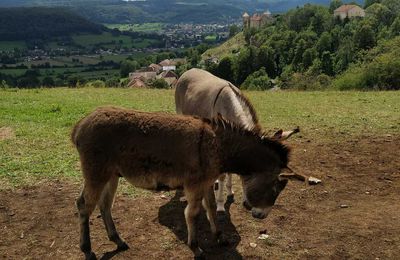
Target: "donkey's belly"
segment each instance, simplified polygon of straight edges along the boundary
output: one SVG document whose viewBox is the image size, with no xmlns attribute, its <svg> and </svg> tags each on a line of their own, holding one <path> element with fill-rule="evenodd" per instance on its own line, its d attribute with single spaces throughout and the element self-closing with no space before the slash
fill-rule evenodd
<svg viewBox="0 0 400 260">
<path fill-rule="evenodd" d="M 168 177 L 156 172 L 153 173 L 135 174 L 135 176 L 127 175 L 122 173 L 121 175 L 126 178 L 128 182 L 137 187 L 145 189 L 157 191 L 161 191 L 174 190 L 183 186 L 183 182 L 182 178 L 178 178 L 174 176 Z"/>
</svg>

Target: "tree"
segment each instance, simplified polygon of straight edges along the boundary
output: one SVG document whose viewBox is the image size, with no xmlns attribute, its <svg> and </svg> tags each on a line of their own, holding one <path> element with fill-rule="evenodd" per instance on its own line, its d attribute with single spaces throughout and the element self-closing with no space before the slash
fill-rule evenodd
<svg viewBox="0 0 400 260">
<path fill-rule="evenodd" d="M 364 9 L 366 9 L 370 6 L 376 3 L 380 3 L 382 1 L 380 0 L 365 0 L 364 5 Z"/>
<path fill-rule="evenodd" d="M 266 45 L 262 45 L 258 53 L 257 59 L 258 67 L 264 67 L 268 75 L 273 78 L 277 76 L 277 70 L 276 66 L 275 59 L 274 49 Z"/>
<path fill-rule="evenodd" d="M 342 5 L 343 5 L 343 2 L 340 0 L 332 0 L 329 7 L 329 11 L 332 15 L 334 11 L 335 10 Z"/>
<path fill-rule="evenodd" d="M 229 38 L 233 37 L 234 36 L 240 31 L 239 27 L 235 24 L 233 26 L 232 24 L 229 28 Z"/>
<path fill-rule="evenodd" d="M 171 87 L 169 85 L 164 79 L 160 78 L 161 79 L 156 79 L 152 81 L 150 85 L 152 88 L 161 89 L 167 89 Z"/>
<path fill-rule="evenodd" d="M 120 73 L 121 77 L 126 77 L 130 74 L 129 73 L 133 72 L 139 67 L 137 62 L 135 61 L 125 60 L 121 62 L 120 69 Z"/>
<path fill-rule="evenodd" d="M 321 54 L 325 51 L 331 51 L 332 49 L 332 38 L 330 33 L 328 32 L 323 32 L 320 37 L 317 43 L 317 47 L 316 47 L 319 53 Z"/>
<path fill-rule="evenodd" d="M 228 57 L 225 57 L 220 61 L 218 65 L 215 69 L 215 75 L 224 79 L 231 82 L 234 82 L 235 76 L 234 78 L 234 74 L 232 58 Z"/>
<path fill-rule="evenodd" d="M 42 81 L 42 85 L 46 87 L 54 87 L 55 85 L 55 83 L 52 77 L 48 76 L 44 77 Z"/>
<path fill-rule="evenodd" d="M 390 27 L 390 32 L 392 37 L 400 36 L 400 16 L 398 16 L 394 21 Z"/>
<path fill-rule="evenodd" d="M 312 65 L 314 60 L 318 57 L 317 52 L 314 48 L 308 48 L 303 54 L 302 65 L 303 63 L 303 69 L 306 70 Z"/>
<path fill-rule="evenodd" d="M 330 52 L 326 51 L 322 54 L 321 61 L 321 68 L 322 72 L 328 75 L 333 75 L 333 67 L 332 56 Z"/>
<path fill-rule="evenodd" d="M 375 35 L 370 25 L 366 24 L 365 24 L 360 27 L 358 27 L 354 35 L 354 40 L 356 44 L 357 47 L 361 49 L 369 49 L 375 46 Z"/>
<path fill-rule="evenodd" d="M 237 64 L 235 73 L 236 77 L 236 84 L 240 85 L 247 77 L 249 75 L 255 70 L 256 66 L 256 58 L 257 56 L 255 47 L 251 46 L 247 48 L 243 48 L 238 55 L 236 64 Z"/>
<path fill-rule="evenodd" d="M 248 76 L 241 86 L 243 89 L 254 90 L 264 90 L 268 89 L 272 87 L 272 85 L 271 81 L 266 72 L 264 67 L 263 66 L 260 70 L 256 71 Z"/>
</svg>

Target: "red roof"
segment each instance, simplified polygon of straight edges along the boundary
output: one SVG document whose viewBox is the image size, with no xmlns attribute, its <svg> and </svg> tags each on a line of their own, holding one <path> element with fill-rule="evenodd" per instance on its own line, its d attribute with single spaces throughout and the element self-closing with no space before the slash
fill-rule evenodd
<svg viewBox="0 0 400 260">
<path fill-rule="evenodd" d="M 356 7 L 360 7 L 356 5 L 343 5 L 341 6 L 335 10 L 333 11 L 336 12 L 347 12 L 352 9 Z"/>
</svg>

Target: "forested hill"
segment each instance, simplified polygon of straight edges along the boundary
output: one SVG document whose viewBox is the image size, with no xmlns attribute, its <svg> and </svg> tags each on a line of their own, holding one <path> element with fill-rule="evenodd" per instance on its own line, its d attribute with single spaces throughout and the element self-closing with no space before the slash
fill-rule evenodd
<svg viewBox="0 0 400 260">
<path fill-rule="evenodd" d="M 239 19 L 245 11 L 251 13 L 268 9 L 273 13 L 283 13 L 290 9 L 309 3 L 324 5 L 329 5 L 330 0 L 141 0 L 139 1 L 119 0 L 18 0 L 0 0 L 0 7 L 22 7 L 43 6 L 52 7 L 59 6 L 69 8 L 75 12 L 92 21 L 98 23 L 135 23 L 152 22 L 175 23 L 201 23 L 224 22 L 230 19 Z M 357 0 L 357 2 L 362 4 L 363 0 Z"/>
<path fill-rule="evenodd" d="M 306 5 L 301 8 L 294 9 L 279 17 L 272 23 L 259 30 L 252 28 L 244 31 L 242 37 L 246 44 L 240 46 L 234 45 L 231 50 L 210 50 L 203 55 L 215 56 L 220 55 L 221 60 L 218 65 L 210 63 L 208 70 L 245 88 L 268 88 L 272 86 L 269 79 L 275 79 L 284 88 L 317 89 L 329 86 L 345 89 L 350 86 L 362 88 L 377 89 L 400 89 L 400 48 L 394 48 L 400 35 L 400 0 L 369 0 L 364 6 L 367 16 L 341 20 L 334 17 L 333 11 L 342 4 L 341 0 L 334 0 L 329 8 L 315 5 Z M 346 80 L 339 79 L 346 75 Z M 389 49 L 383 46 L 394 46 Z"/>
<path fill-rule="evenodd" d="M 60 36 L 67 36 L 74 33 L 101 33 L 105 28 L 101 25 L 96 24 L 89 21 L 82 17 L 62 8 L 46 8 L 40 7 L 22 8 L 0 8 L 0 40 L 19 40 L 42 39 Z"/>
</svg>

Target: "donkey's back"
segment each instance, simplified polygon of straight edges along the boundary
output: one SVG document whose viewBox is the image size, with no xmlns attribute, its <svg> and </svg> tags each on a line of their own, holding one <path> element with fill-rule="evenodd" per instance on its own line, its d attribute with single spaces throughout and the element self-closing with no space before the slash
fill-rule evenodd
<svg viewBox="0 0 400 260">
<path fill-rule="evenodd" d="M 199 119 L 185 116 L 173 116 L 166 113 L 151 113 L 111 107 L 103 107 L 96 110 L 84 118 L 75 126 L 71 137 L 81 156 L 82 166 L 86 167 L 104 169 L 111 169 L 129 180 L 139 176 L 155 179 L 145 184 L 134 183 L 145 188 L 158 188 L 149 186 L 160 183 L 166 178 L 174 177 L 179 178 L 184 174 L 195 172 L 200 173 L 199 169 L 204 169 L 211 166 L 208 157 L 212 158 L 216 153 L 213 149 L 213 133 L 209 126 Z M 84 175 L 89 173 L 93 174 L 92 171 L 84 171 Z M 97 171 L 97 175 L 102 174 Z"/>
<path fill-rule="evenodd" d="M 229 82 L 217 77 L 206 71 L 194 68 L 184 73 L 179 79 L 176 86 L 175 96 L 176 110 L 178 114 L 195 115 L 202 117 L 209 118 L 216 116 L 213 112 L 212 108 L 215 106 L 215 103 L 223 88 L 229 86 Z"/>
</svg>

